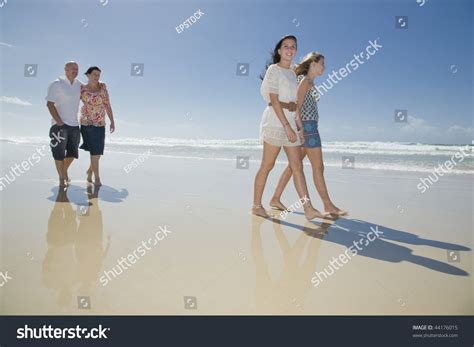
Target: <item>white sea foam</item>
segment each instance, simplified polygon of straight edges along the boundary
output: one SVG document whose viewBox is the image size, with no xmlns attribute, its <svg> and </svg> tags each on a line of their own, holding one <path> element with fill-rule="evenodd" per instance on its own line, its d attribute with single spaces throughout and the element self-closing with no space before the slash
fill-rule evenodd
<svg viewBox="0 0 474 347">
<path fill-rule="evenodd" d="M 425 144 L 418 143 L 346 141 L 342 142 L 323 142 L 323 149 L 326 167 L 341 167 L 341 160 L 343 156 L 354 156 L 356 168 L 366 169 L 413 172 L 431 172 L 433 168 L 447 160 L 451 159 L 461 148 L 466 148 L 466 145 Z M 150 150 L 153 156 L 172 158 L 218 160 L 235 160 L 236 156 L 248 156 L 251 161 L 260 162 L 262 147 L 258 139 L 186 139 L 157 137 L 143 138 L 124 138 L 108 137 L 106 141 L 106 152 L 138 154 L 142 153 L 144 149 Z M 36 145 L 47 144 L 49 139 L 45 137 L 0 137 L 0 142 L 21 145 Z M 474 174 L 474 165 L 471 153 L 465 160 L 450 171 L 453 174 Z M 286 158 L 282 155 L 279 159 L 279 163 L 286 163 Z"/>
</svg>

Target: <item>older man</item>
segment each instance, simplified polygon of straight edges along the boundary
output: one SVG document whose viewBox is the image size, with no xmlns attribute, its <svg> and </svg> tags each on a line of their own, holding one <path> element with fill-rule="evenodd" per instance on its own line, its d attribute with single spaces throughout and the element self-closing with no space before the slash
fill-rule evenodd
<svg viewBox="0 0 474 347">
<path fill-rule="evenodd" d="M 80 139 L 80 131 L 78 118 L 80 98 L 80 88 L 82 83 L 76 79 L 78 72 L 78 64 L 73 61 L 65 63 L 65 76 L 62 76 L 52 82 L 49 87 L 46 98 L 47 102 L 47 107 L 52 117 L 52 124 L 49 134 L 51 140 L 50 144 L 57 171 L 59 176 L 59 186 L 65 186 L 69 183 L 68 169 L 75 158 L 78 158 L 78 150 Z"/>
</svg>

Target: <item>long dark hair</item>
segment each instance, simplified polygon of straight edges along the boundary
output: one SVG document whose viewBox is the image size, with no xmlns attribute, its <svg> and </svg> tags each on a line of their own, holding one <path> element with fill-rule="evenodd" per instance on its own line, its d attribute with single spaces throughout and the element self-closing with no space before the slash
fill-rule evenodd
<svg viewBox="0 0 474 347">
<path fill-rule="evenodd" d="M 269 66 L 273 64 L 279 63 L 281 59 L 281 57 L 278 51 L 281 47 L 284 40 L 287 39 L 291 39 L 295 41 L 295 42 L 297 46 L 297 38 L 293 35 L 285 35 L 279 40 L 275 46 L 273 51 L 271 53 L 271 58 L 266 64 L 265 68 L 263 72 L 260 76 L 260 79 L 263 80 L 266 72 Z"/>
</svg>

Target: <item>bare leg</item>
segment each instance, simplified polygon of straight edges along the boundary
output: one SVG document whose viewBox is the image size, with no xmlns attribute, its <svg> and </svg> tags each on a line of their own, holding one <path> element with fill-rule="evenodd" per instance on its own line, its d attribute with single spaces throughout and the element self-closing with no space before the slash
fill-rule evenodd
<svg viewBox="0 0 474 347">
<path fill-rule="evenodd" d="M 92 163 L 91 163 L 87 171 L 86 170 L 87 176 L 87 182 L 92 183 L 92 178 L 93 172 Z"/>
<path fill-rule="evenodd" d="M 64 159 L 64 173 L 63 175 L 66 181 L 66 182 L 70 182 L 70 180 L 68 174 L 68 170 L 74 159 L 74 157 L 68 157 Z"/>
<path fill-rule="evenodd" d="M 300 199 L 303 203 L 305 216 L 309 220 L 313 219 L 317 217 L 322 218 L 327 216 L 312 207 L 311 200 L 310 202 L 305 178 L 304 174 L 300 147 L 284 147 L 285 152 L 287 155 L 290 167 L 293 174 L 293 178 L 296 190 Z"/>
<path fill-rule="evenodd" d="M 287 166 L 280 177 L 276 189 L 272 198 L 270 202 L 270 206 L 276 209 L 281 210 L 285 210 L 287 209 L 283 204 L 281 201 L 281 197 L 287 185 L 290 180 L 292 175 L 292 172 L 289 164 Z M 305 155 L 305 151 L 303 147 L 302 146 L 301 151 L 302 157 L 300 158 L 304 159 Z"/>
<path fill-rule="evenodd" d="M 55 160 L 55 163 L 56 167 L 59 177 L 59 186 L 65 186 L 66 184 L 65 178 L 64 175 L 64 161 L 62 160 Z"/>
<path fill-rule="evenodd" d="M 99 160 L 101 156 L 99 155 L 91 155 L 91 165 L 95 179 L 94 180 L 94 184 L 100 186 L 101 184 L 99 172 Z"/>
<path fill-rule="evenodd" d="M 287 165 L 281 175 L 279 180 L 274 194 L 270 201 L 270 206 L 278 210 L 282 210 L 283 211 L 287 209 L 283 204 L 281 201 L 281 197 L 283 192 L 292 176 L 292 172 L 290 167 L 291 166 Z"/>
<path fill-rule="evenodd" d="M 273 146 L 268 144 L 264 142 L 262 159 L 260 167 L 256 175 L 254 185 L 254 205 L 252 209 L 253 214 L 264 217 L 269 217 L 262 205 L 262 198 L 267 179 L 270 172 L 274 166 L 277 157 L 282 147 Z"/>
<path fill-rule="evenodd" d="M 314 183 L 324 205 L 325 211 L 331 214 L 343 215 L 348 213 L 340 209 L 334 205 L 330 199 L 324 177 L 324 166 L 321 147 L 311 148 L 306 149 L 308 157 L 311 163 L 313 173 L 313 177 Z"/>
</svg>

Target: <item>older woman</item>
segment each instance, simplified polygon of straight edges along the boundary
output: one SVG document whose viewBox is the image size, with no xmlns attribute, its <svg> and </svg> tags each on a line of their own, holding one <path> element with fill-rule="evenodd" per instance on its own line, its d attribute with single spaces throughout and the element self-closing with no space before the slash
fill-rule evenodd
<svg viewBox="0 0 474 347">
<path fill-rule="evenodd" d="M 99 169 L 99 161 L 104 152 L 105 136 L 105 125 L 106 127 L 105 114 L 110 118 L 110 132 L 113 133 L 115 129 L 114 119 L 107 88 L 105 83 L 100 82 L 100 77 L 101 71 L 98 67 L 94 66 L 88 69 L 85 74 L 88 78 L 88 83 L 81 87 L 81 99 L 83 103 L 80 120 L 83 143 L 80 148 L 90 152 L 90 156 L 91 160 L 89 169 L 87 171 L 87 181 L 92 184 L 92 175 L 94 175 L 94 184 L 100 186 L 101 184 Z"/>
</svg>

